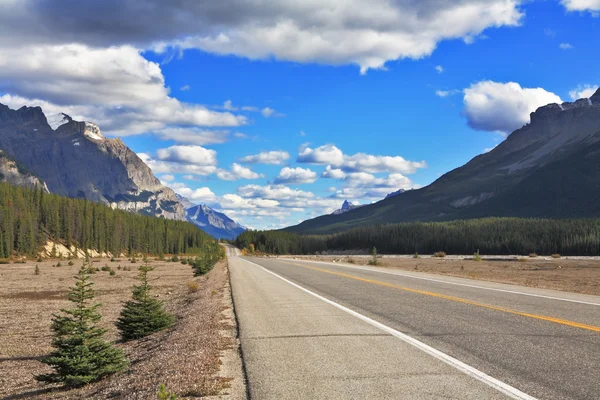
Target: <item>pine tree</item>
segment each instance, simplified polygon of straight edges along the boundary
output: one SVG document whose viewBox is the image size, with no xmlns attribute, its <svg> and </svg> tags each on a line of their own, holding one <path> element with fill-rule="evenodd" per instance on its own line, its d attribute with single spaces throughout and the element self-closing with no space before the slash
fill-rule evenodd
<svg viewBox="0 0 600 400">
<path fill-rule="evenodd" d="M 129 365 L 122 350 L 105 341 L 103 337 L 106 330 L 100 328 L 96 325 L 101 317 L 97 310 L 100 304 L 92 304 L 95 295 L 91 287 L 92 283 L 88 272 L 89 266 L 83 265 L 75 277 L 75 287 L 71 288 L 69 300 L 75 304 L 74 308 L 61 310 L 62 315 L 54 315 L 52 327 L 54 334 L 52 345 L 56 350 L 49 356 L 41 361 L 54 368 L 54 373 L 36 376 L 37 380 L 47 383 L 62 383 L 69 387 L 79 387 L 99 380 L 109 375 L 123 370 Z"/>
<path fill-rule="evenodd" d="M 121 315 L 116 324 L 124 340 L 130 340 L 144 337 L 172 326 L 175 318 L 164 310 L 164 303 L 150 296 L 150 288 L 148 275 L 154 268 L 147 265 L 143 265 L 139 267 L 138 281 L 140 279 L 141 285 L 133 287 L 133 300 L 126 302 L 121 312 Z"/>
</svg>

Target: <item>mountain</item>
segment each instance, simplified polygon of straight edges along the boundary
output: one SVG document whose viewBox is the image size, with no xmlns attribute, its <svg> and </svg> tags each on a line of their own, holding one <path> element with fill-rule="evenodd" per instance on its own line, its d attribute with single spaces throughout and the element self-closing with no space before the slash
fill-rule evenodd
<svg viewBox="0 0 600 400">
<path fill-rule="evenodd" d="M 0 182 L 6 182 L 14 185 L 23 186 L 31 188 L 39 188 L 41 187 L 48 191 L 46 185 L 34 175 L 25 169 L 14 160 L 6 155 L 1 149 L 0 152 Z"/>
<path fill-rule="evenodd" d="M 195 205 L 186 209 L 186 214 L 187 220 L 195 224 L 208 234 L 218 239 L 226 239 L 231 240 L 236 238 L 239 234 L 243 233 L 246 229 L 224 214 L 216 211 L 205 205 Z"/>
<path fill-rule="evenodd" d="M 347 200 L 345 200 L 340 209 L 336 210 L 331 214 L 334 215 L 338 215 L 343 214 L 349 211 L 353 210 L 357 208 L 362 207 L 361 205 L 356 205 L 352 203 Z"/>
<path fill-rule="evenodd" d="M 322 216 L 285 229 L 296 233 L 328 233 L 368 224 L 461 219 L 493 216 L 504 217 L 568 218 L 600 217 L 600 88 L 591 98 L 578 100 L 572 103 L 550 104 L 539 108 L 531 114 L 531 122 L 509 135 L 506 140 L 488 153 L 477 156 L 465 165 L 447 173 L 428 186 L 404 193 L 338 216 Z"/>
<path fill-rule="evenodd" d="M 393 197 L 394 197 L 405 192 L 407 190 L 403 189 L 400 189 L 396 191 L 388 194 L 385 198 L 386 199 Z"/>
<path fill-rule="evenodd" d="M 185 220 L 185 210 L 172 190 L 162 185 L 145 163 L 119 139 L 105 138 L 98 127 L 92 123 L 75 121 L 66 114 L 46 116 L 40 107 L 23 107 L 18 110 L 13 110 L 0 103 L 0 149 L 9 157 L 25 168 L 34 176 L 45 183 L 50 192 L 75 198 L 82 198 L 106 204 L 112 207 L 172 219 Z"/>
</svg>

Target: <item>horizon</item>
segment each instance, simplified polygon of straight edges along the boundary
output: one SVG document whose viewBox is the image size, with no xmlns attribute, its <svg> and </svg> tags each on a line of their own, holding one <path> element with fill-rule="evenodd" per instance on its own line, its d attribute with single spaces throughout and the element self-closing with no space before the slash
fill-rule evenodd
<svg viewBox="0 0 600 400">
<path fill-rule="evenodd" d="M 529 113 L 541 106 L 589 97 L 599 88 L 600 72 L 591 67 L 597 57 L 591 37 L 598 34 L 600 4 L 575 1 L 529 2 L 494 0 L 485 3 L 469 0 L 436 8 L 429 2 L 397 6 L 381 3 L 350 13 L 351 3 L 330 1 L 325 6 L 349 11 L 329 18 L 315 9 L 300 10 L 283 1 L 278 9 L 268 10 L 253 3 L 243 4 L 254 19 L 249 22 L 240 18 L 235 7 L 222 10 L 221 21 L 201 5 L 184 10 L 197 21 L 180 21 L 157 0 L 158 12 L 139 21 L 127 21 L 127 10 L 114 22 L 101 17 L 119 4 L 107 1 L 95 16 L 74 4 L 68 17 L 80 20 L 68 22 L 36 1 L 0 2 L 0 30 L 7 29 L 0 44 L 0 102 L 10 107 L 41 106 L 46 116 L 63 112 L 75 119 L 97 123 L 106 137 L 119 137 L 147 163 L 162 183 L 196 203 L 206 204 L 251 229 L 277 229 L 339 209 L 345 200 L 357 204 L 371 204 L 398 190 L 424 187 L 447 172 L 494 148 L 516 129 L 529 122 Z M 21 22 L 29 18 L 42 20 L 39 32 Z M 470 7 L 470 18 L 454 18 L 462 7 Z M 412 18 L 398 25 L 401 13 Z M 196 28 L 206 19 L 209 28 Z M 134 35 L 127 28 L 140 27 Z"/>
</svg>

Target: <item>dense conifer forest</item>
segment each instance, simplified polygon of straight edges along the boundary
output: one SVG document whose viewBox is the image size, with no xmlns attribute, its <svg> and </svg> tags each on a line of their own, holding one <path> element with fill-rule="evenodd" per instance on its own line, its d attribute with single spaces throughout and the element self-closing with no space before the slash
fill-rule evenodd
<svg viewBox="0 0 600 400">
<path fill-rule="evenodd" d="M 17 255 L 35 256 L 40 248 L 49 239 L 58 240 L 69 247 L 73 245 L 81 249 L 90 249 L 114 254 L 123 253 L 169 254 L 200 253 L 220 254 L 219 244 L 215 240 L 193 225 L 187 222 L 162 219 L 114 209 L 107 206 L 85 200 L 69 198 L 46 193 L 41 189 L 31 189 L 0 183 L 0 259 Z"/>
<path fill-rule="evenodd" d="M 380 253 L 389 254 L 430 254 L 441 251 L 451 254 L 472 254 L 479 250 L 481 254 L 502 255 L 513 255 L 534 253 L 548 255 L 557 253 L 563 255 L 600 256 L 600 219 L 572 219 L 564 220 L 501 218 L 486 218 L 484 219 L 462 220 L 446 222 L 418 222 L 367 226 L 329 235 L 299 235 L 282 231 L 248 231 L 240 235 L 235 242 L 238 247 L 249 249 L 252 244 L 257 251 L 275 254 L 313 254 L 321 252 L 352 250 L 362 250 L 366 253 L 375 246 Z"/>
</svg>

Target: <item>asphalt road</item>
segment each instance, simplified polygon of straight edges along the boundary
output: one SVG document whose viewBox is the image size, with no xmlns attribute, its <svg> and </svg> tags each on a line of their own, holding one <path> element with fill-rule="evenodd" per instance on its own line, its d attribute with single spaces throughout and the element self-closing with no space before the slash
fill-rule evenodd
<svg viewBox="0 0 600 400">
<path fill-rule="evenodd" d="M 452 398 L 457 399 L 534 398 L 545 399 L 600 399 L 600 297 L 595 297 L 402 271 L 275 258 L 244 258 L 230 256 L 231 282 L 250 394 L 253 399 L 414 399 Z"/>
</svg>

